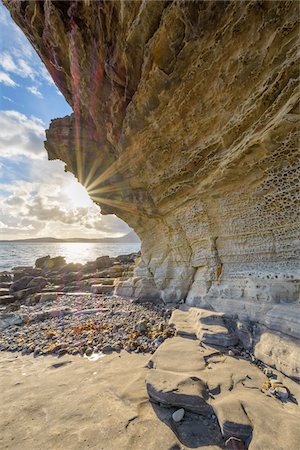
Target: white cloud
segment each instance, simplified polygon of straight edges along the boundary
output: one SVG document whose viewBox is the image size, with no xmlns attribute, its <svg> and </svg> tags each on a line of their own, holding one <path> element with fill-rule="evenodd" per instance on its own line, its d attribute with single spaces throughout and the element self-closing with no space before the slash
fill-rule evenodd
<svg viewBox="0 0 300 450">
<path fill-rule="evenodd" d="M 14 101 L 10 98 L 6 96 L 2 96 L 2 98 L 12 103 L 14 103 Z"/>
<path fill-rule="evenodd" d="M 64 172 L 64 163 L 60 161 L 49 161 L 45 159 L 33 159 L 29 154 L 18 158 L 18 167 L 22 167 L 22 176 L 28 180 L 17 179 L 19 170 L 15 169 L 15 182 L 0 184 L 0 221 L 6 226 L 1 231 L 1 239 L 8 239 L 29 237 L 50 236 L 60 238 L 77 237 L 96 238 L 110 236 L 119 236 L 129 232 L 129 227 L 124 222 L 112 215 L 101 216 L 100 208 L 91 201 L 87 193 L 70 172 Z M 2 158 L 3 170 L 7 175 L 10 169 L 12 160 L 8 158 Z"/>
<path fill-rule="evenodd" d="M 19 59 L 18 62 L 18 73 L 21 77 L 26 78 L 30 77 L 28 78 L 34 79 L 35 77 L 33 70 L 29 65 L 30 64 L 23 59 Z"/>
<path fill-rule="evenodd" d="M 26 62 L 24 56 L 20 57 L 13 56 L 8 51 L 0 53 L 0 65 L 5 72 L 12 73 L 19 76 L 23 78 L 31 78 L 33 81 L 35 78 L 34 70 L 30 64 L 31 60 L 29 57 Z M 17 51 L 17 56 L 19 53 Z"/>
<path fill-rule="evenodd" d="M 39 119 L 29 118 L 27 116 L 16 111 L 10 110 L 12 111 L 0 111 L 0 155 L 3 157 L 12 157 L 18 155 L 27 155 L 33 158 L 41 158 L 46 155 L 43 144 L 44 136 L 44 128 Z"/>
<path fill-rule="evenodd" d="M 19 85 L 6 73 L 1 71 L 0 74 L 0 83 L 2 83 L 6 85 L 7 86 L 12 87 L 16 87 Z"/>
<path fill-rule="evenodd" d="M 63 163 L 56 161 L 32 160 L 30 166 L 35 166 L 34 172 L 42 173 L 39 179 L 35 179 L 30 182 L 19 180 L 13 185 L 0 185 L 1 190 L 6 192 L 6 196 L 0 199 L 0 220 L 3 224 L 1 234 L 3 238 L 26 237 L 29 231 L 35 236 L 74 237 L 93 237 L 118 236 L 126 233 L 130 230 L 125 223 L 114 216 L 101 216 L 100 208 L 89 199 L 85 191 L 72 174 L 64 172 Z M 79 197 L 86 202 L 80 205 L 80 201 L 76 206 Z M 77 192 L 77 198 L 72 196 Z"/>
<path fill-rule="evenodd" d="M 38 90 L 36 86 L 32 86 L 30 87 L 26 87 L 27 91 L 31 92 L 31 93 L 39 98 L 43 98 L 43 97 L 42 93 Z"/>
<path fill-rule="evenodd" d="M 0 64 L 5 71 L 10 72 L 15 72 L 17 69 L 17 67 L 14 62 L 11 56 L 7 53 L 3 53 L 1 54 L 0 55 Z"/>
</svg>

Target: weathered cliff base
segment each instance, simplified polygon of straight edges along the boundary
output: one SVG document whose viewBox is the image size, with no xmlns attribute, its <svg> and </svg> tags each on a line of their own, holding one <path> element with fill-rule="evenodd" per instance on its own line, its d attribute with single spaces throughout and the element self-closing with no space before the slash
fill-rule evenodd
<svg viewBox="0 0 300 450">
<path fill-rule="evenodd" d="M 47 132 L 46 148 L 50 159 L 61 159 L 87 189 L 104 213 L 115 213 L 133 227 L 142 240 L 142 260 L 133 280 L 120 285 L 120 292 L 142 299 L 150 296 L 169 304 L 184 300 L 188 305 L 212 308 L 238 317 L 245 336 L 250 330 L 257 354 L 272 359 L 278 368 L 299 375 L 300 304 L 299 299 L 299 155 L 297 136 L 299 119 L 298 3 L 291 1 L 181 1 L 91 2 L 19 1 L 3 0 L 14 20 L 23 30 L 41 57 L 58 87 L 75 111 L 72 116 L 54 120 Z"/>
</svg>

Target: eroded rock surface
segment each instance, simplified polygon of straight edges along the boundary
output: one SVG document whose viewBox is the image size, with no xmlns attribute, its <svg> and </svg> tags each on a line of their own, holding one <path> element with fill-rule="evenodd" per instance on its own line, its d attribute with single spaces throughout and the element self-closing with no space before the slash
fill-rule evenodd
<svg viewBox="0 0 300 450">
<path fill-rule="evenodd" d="M 299 344 L 299 218 L 297 214 L 299 186 L 299 154 L 297 143 L 299 104 L 297 49 L 298 33 L 298 3 L 291 1 L 249 1 L 245 2 L 201 1 L 131 1 L 4 1 L 14 20 L 23 30 L 41 57 L 58 87 L 75 111 L 73 115 L 52 121 L 45 144 L 50 159 L 61 159 L 87 188 L 91 197 L 102 207 L 102 213 L 115 213 L 136 230 L 142 241 L 142 261 L 132 282 L 120 286 L 129 296 L 162 298 L 166 302 L 177 302 L 184 297 L 189 305 L 198 305 L 238 315 L 242 321 L 258 322 L 260 329 L 256 341 L 264 332 L 275 332 L 278 342 Z"/>
</svg>

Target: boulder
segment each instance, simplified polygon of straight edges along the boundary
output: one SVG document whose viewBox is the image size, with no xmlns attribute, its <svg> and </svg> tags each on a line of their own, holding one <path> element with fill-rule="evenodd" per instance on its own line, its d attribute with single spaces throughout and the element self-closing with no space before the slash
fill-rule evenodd
<svg viewBox="0 0 300 450">
<path fill-rule="evenodd" d="M 46 286 L 48 282 L 46 278 L 42 277 L 37 277 L 35 278 L 34 278 L 28 283 L 27 288 L 37 288 L 41 290 L 42 289 Z"/>
<path fill-rule="evenodd" d="M 14 281 L 10 288 L 10 293 L 25 289 L 34 277 L 32 276 L 23 276 L 23 277 L 19 279 L 16 281 Z"/>
<path fill-rule="evenodd" d="M 12 281 L 13 275 L 11 273 L 7 272 L 0 272 L 0 282 L 8 282 Z"/>
<path fill-rule="evenodd" d="M 95 264 L 97 269 L 105 269 L 111 267 L 113 264 L 109 256 L 101 256 L 96 259 Z"/>
<path fill-rule="evenodd" d="M 48 270 L 60 268 L 66 265 L 65 257 L 59 256 L 52 258 L 48 255 L 47 256 L 39 258 L 36 260 L 35 265 L 36 268 L 40 268 L 44 270 Z"/>
<path fill-rule="evenodd" d="M 20 301 L 25 299 L 31 295 L 36 293 L 39 289 L 36 287 L 32 287 L 30 288 L 22 289 L 14 292 L 13 295 L 15 299 Z"/>
<path fill-rule="evenodd" d="M 49 262 L 51 258 L 50 259 L 50 255 L 48 255 L 37 259 L 35 262 L 35 267 L 37 268 L 41 268 L 41 269 L 45 267 L 45 265 Z"/>
</svg>

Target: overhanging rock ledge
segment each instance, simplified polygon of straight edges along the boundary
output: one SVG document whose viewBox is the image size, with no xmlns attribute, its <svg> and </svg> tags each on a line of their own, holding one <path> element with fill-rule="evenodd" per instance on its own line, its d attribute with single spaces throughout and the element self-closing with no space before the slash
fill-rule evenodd
<svg viewBox="0 0 300 450">
<path fill-rule="evenodd" d="M 4 0 L 4 4 L 39 54 L 58 87 L 74 110 L 74 115 L 53 121 L 47 133 L 46 147 L 50 159 L 61 159 L 85 186 L 104 213 L 114 213 L 135 229 L 142 241 L 142 261 L 131 284 L 119 287 L 130 296 L 159 298 L 168 303 L 185 299 L 187 304 L 213 308 L 239 317 L 242 333 L 245 323 L 254 322 L 256 327 L 251 336 L 265 358 L 276 357 L 278 366 L 299 375 L 299 341 L 300 335 L 299 290 L 299 154 L 297 138 L 299 110 L 298 3 L 290 1 L 194 1 L 92 1 L 34 1 Z"/>
</svg>

